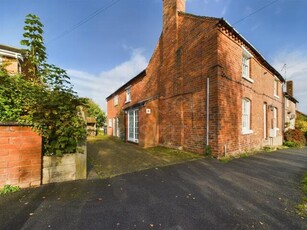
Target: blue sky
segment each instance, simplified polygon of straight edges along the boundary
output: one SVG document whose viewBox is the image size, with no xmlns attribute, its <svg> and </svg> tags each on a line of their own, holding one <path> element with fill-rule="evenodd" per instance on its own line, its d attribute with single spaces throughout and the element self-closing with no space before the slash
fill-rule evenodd
<svg viewBox="0 0 307 230">
<path fill-rule="evenodd" d="M 106 107 L 105 98 L 115 90 L 146 67 L 159 38 L 161 32 L 162 18 L 162 0 L 8 0 L 0 0 L 1 5 L 0 24 L 0 43 L 17 47 L 22 47 L 18 44 L 22 37 L 25 16 L 29 13 L 35 14 L 40 17 L 45 27 L 44 35 L 49 62 L 67 70 L 75 89 L 79 95 L 93 98 L 104 110 Z M 198 15 L 218 17 L 223 17 L 231 24 L 280 72 L 285 63 L 287 67 L 286 76 L 288 80 L 294 80 L 295 96 L 300 102 L 298 107 L 302 112 L 307 113 L 307 48 L 307 31 L 306 26 L 307 16 L 306 12 L 307 6 L 307 0 L 187 0 L 186 7 L 186 12 Z M 285 75 L 285 70 L 280 73 Z"/>
</svg>

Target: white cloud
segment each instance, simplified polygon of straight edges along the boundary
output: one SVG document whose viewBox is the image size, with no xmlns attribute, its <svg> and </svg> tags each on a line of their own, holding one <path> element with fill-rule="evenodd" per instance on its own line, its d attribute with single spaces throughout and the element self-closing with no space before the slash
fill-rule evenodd
<svg viewBox="0 0 307 230">
<path fill-rule="evenodd" d="M 298 108 L 301 112 L 307 113 L 307 53 L 302 51 L 292 51 L 290 52 L 284 51 L 278 54 L 273 60 L 273 65 L 276 69 L 280 71 L 284 78 L 286 73 L 286 80 L 293 80 L 294 88 L 294 97 L 299 101 Z M 281 70 L 284 64 L 286 64 L 286 72 Z"/>
<path fill-rule="evenodd" d="M 106 110 L 106 103 L 105 98 L 108 96 L 122 85 L 135 76 L 144 69 L 147 65 L 147 61 L 143 54 L 141 49 L 131 49 L 131 55 L 130 59 L 122 63 L 107 71 L 104 71 L 97 75 L 77 70 L 68 69 L 67 72 L 71 79 L 71 82 L 74 86 L 74 90 L 82 97 L 87 97 L 91 98 L 102 107 L 105 112 Z"/>
</svg>

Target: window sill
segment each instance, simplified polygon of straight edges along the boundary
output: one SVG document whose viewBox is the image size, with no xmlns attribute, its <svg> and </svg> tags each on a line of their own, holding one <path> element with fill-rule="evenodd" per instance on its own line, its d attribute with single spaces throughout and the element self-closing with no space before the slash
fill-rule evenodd
<svg viewBox="0 0 307 230">
<path fill-rule="evenodd" d="M 274 95 L 274 97 L 279 98 L 281 98 L 277 95 Z"/>
<path fill-rule="evenodd" d="M 131 143 L 138 144 L 138 142 L 139 144 L 138 139 L 133 140 L 131 139 L 126 140 Z"/>
<path fill-rule="evenodd" d="M 130 99 L 129 101 L 125 101 L 125 104 L 132 102 L 131 101 Z"/>
<path fill-rule="evenodd" d="M 250 83 L 254 83 L 254 80 L 252 78 L 248 77 L 242 76 L 242 78 L 250 82 Z"/>
<path fill-rule="evenodd" d="M 241 132 L 243 133 L 241 134 L 246 135 L 254 133 L 253 132 L 253 130 L 245 130 Z"/>
</svg>

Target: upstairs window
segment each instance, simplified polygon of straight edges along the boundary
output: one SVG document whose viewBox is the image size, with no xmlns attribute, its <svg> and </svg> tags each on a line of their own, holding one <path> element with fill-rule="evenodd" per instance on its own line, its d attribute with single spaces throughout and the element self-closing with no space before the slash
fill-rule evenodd
<svg viewBox="0 0 307 230">
<path fill-rule="evenodd" d="M 274 95 L 275 97 L 279 97 L 278 93 L 279 94 L 278 86 L 279 88 L 279 82 L 276 78 L 274 81 Z"/>
<path fill-rule="evenodd" d="M 114 106 L 117 106 L 118 104 L 118 95 L 114 96 Z"/>
<path fill-rule="evenodd" d="M 251 117 L 251 103 L 249 99 L 245 98 L 243 98 L 242 101 L 242 134 L 247 134 L 252 133 L 251 126 L 251 121 L 250 123 Z"/>
<path fill-rule="evenodd" d="M 250 78 L 249 67 L 249 58 L 243 55 L 242 60 L 242 76 L 245 78 Z"/>
<path fill-rule="evenodd" d="M 126 103 L 130 102 L 131 100 L 131 87 L 130 86 L 126 88 Z"/>
<path fill-rule="evenodd" d="M 242 77 L 252 83 L 254 82 L 250 75 L 250 59 L 253 57 L 251 53 L 243 47 L 242 46 L 243 51 L 242 58 Z"/>
</svg>

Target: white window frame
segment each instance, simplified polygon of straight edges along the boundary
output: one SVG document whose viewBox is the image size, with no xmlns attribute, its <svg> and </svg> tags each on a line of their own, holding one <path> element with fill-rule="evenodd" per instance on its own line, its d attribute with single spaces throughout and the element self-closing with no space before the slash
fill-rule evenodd
<svg viewBox="0 0 307 230">
<path fill-rule="evenodd" d="M 289 100 L 290 99 L 286 98 L 286 106 L 288 109 L 289 105 Z"/>
<path fill-rule="evenodd" d="M 242 56 L 242 78 L 250 82 L 250 83 L 254 83 L 254 80 L 251 78 L 250 73 L 250 59 L 254 57 L 253 56 L 246 48 L 242 46 L 242 51 L 243 49 Z"/>
<path fill-rule="evenodd" d="M 273 127 L 275 130 L 279 130 L 278 125 L 278 110 L 275 106 L 273 109 Z"/>
<path fill-rule="evenodd" d="M 114 136 L 116 136 L 116 118 L 113 118 L 112 121 L 113 125 L 112 134 Z"/>
<path fill-rule="evenodd" d="M 264 132 L 264 139 L 267 139 L 268 135 L 266 134 L 268 134 L 267 131 L 267 113 L 268 109 L 267 107 L 267 103 L 264 103 L 263 106 L 263 122 L 264 128 L 263 126 Z"/>
<path fill-rule="evenodd" d="M 112 127 L 112 119 L 110 117 L 109 121 L 109 125 L 108 125 L 111 129 Z"/>
<path fill-rule="evenodd" d="M 242 101 L 242 134 L 250 134 L 254 132 L 251 129 L 251 101 L 247 98 L 243 98 Z"/>
<path fill-rule="evenodd" d="M 276 77 L 274 80 L 274 96 L 278 98 L 279 98 L 279 92 L 278 88 L 279 84 L 279 81 Z"/>
<path fill-rule="evenodd" d="M 114 98 L 114 106 L 117 106 L 118 104 L 118 95 L 115 95 Z"/>
<path fill-rule="evenodd" d="M 126 88 L 126 99 L 125 103 L 127 103 L 131 101 L 131 86 L 130 86 Z"/>
<path fill-rule="evenodd" d="M 116 136 L 119 137 L 120 137 L 120 133 L 119 124 L 119 118 L 116 118 Z"/>
<path fill-rule="evenodd" d="M 139 142 L 139 128 L 138 109 L 131 109 L 127 111 L 128 117 L 128 141 L 134 142 L 137 143 Z M 132 130 L 132 135 L 130 135 L 130 128 L 134 129 Z M 133 120 L 133 123 L 131 124 L 130 120 Z M 132 115 L 132 119 L 131 118 Z"/>
</svg>

